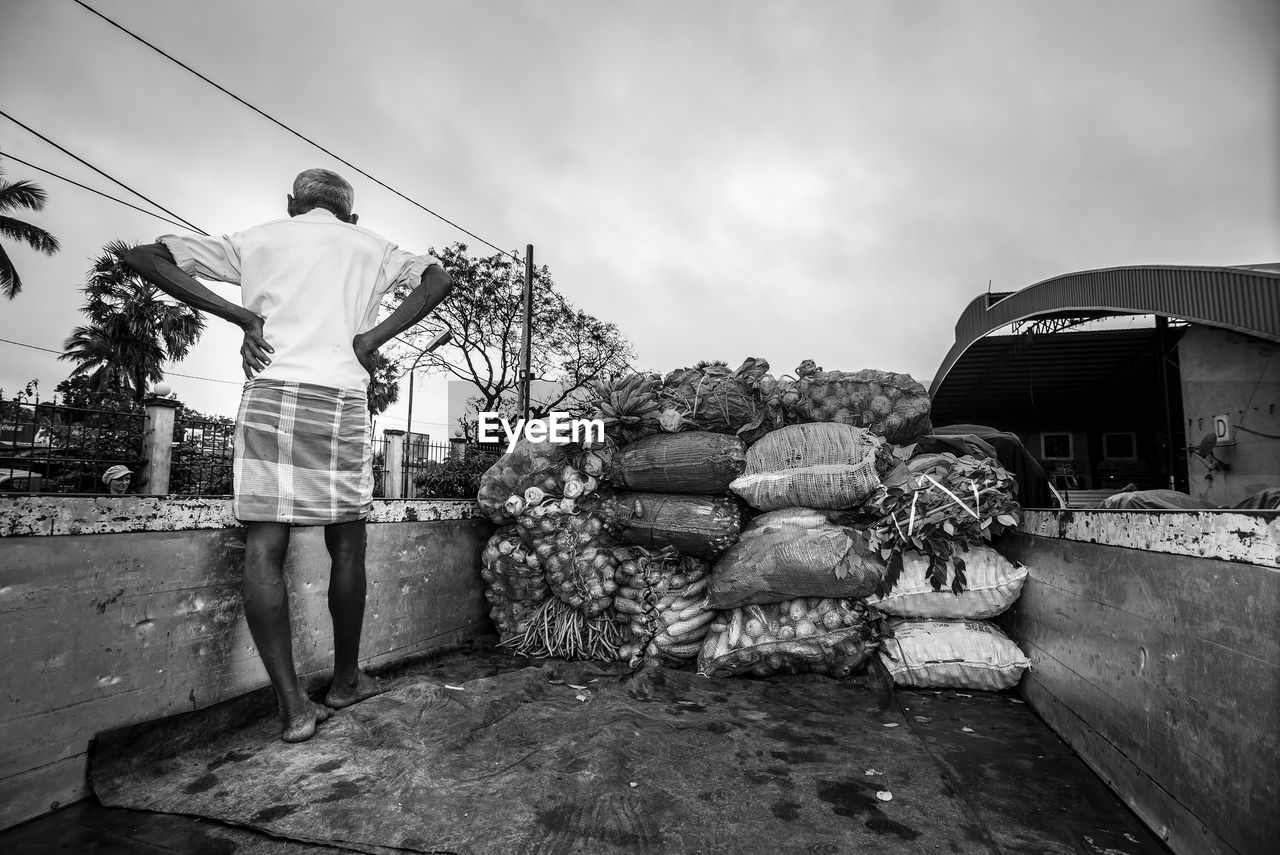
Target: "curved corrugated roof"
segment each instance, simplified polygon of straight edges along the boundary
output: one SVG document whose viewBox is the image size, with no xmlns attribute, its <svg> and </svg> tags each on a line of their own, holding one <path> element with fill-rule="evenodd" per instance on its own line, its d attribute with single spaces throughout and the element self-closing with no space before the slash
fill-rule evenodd
<svg viewBox="0 0 1280 855">
<path fill-rule="evenodd" d="M 930 393 L 935 395 L 953 366 L 973 343 L 991 332 L 1015 322 L 1056 315 L 1125 314 L 1158 315 L 1238 332 L 1280 344 L 1280 273 L 1262 269 L 1270 264 L 1247 267 L 1132 266 L 1077 272 L 1049 279 L 1010 294 L 983 294 L 973 300 L 962 313 L 956 325 L 956 340 L 932 381 Z"/>
</svg>

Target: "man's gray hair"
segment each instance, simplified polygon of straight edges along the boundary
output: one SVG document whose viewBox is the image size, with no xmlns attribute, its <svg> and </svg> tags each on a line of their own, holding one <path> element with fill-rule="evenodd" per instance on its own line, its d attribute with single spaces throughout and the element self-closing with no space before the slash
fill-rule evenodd
<svg viewBox="0 0 1280 855">
<path fill-rule="evenodd" d="M 349 217 L 352 211 L 354 199 L 354 189 L 344 178 L 329 170 L 317 168 L 305 170 L 296 177 L 293 186 L 293 195 L 297 203 L 304 209 L 322 207 L 341 217 Z"/>
</svg>

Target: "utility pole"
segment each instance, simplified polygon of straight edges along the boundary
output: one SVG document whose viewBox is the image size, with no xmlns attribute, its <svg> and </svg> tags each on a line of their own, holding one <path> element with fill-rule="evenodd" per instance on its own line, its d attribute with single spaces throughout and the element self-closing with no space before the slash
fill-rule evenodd
<svg viewBox="0 0 1280 855">
<path fill-rule="evenodd" d="M 530 396 L 531 352 L 532 346 L 532 294 L 533 272 L 533 244 L 528 244 L 526 248 L 524 287 L 523 298 L 523 329 L 520 365 L 519 402 L 522 420 L 528 421 L 531 409 Z"/>
</svg>

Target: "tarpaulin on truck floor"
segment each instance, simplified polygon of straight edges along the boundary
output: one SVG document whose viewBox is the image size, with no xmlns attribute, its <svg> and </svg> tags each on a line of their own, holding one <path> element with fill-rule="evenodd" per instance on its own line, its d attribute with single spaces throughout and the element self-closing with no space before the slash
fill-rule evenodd
<svg viewBox="0 0 1280 855">
<path fill-rule="evenodd" d="M 205 816 L 295 840 L 341 845 L 364 852 L 537 853 L 738 853 L 892 851 L 990 853 L 983 831 L 888 697 L 859 681 L 806 676 L 772 680 L 708 679 L 687 671 L 648 668 L 631 677 L 601 665 L 555 663 L 504 671 L 484 666 L 470 676 L 445 669 L 396 680 L 388 692 L 335 714 L 309 742 L 293 746 L 280 742 L 274 716 L 215 733 L 216 710 L 100 736 L 90 771 L 95 792 L 105 805 Z"/>
</svg>

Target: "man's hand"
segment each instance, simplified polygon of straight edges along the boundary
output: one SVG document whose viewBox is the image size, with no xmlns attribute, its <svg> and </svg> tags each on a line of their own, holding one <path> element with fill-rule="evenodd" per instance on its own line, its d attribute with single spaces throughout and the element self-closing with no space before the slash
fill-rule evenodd
<svg viewBox="0 0 1280 855">
<path fill-rule="evenodd" d="M 273 352 L 273 348 L 267 343 L 263 334 L 264 324 L 264 318 L 253 314 L 243 325 L 244 337 L 241 349 L 242 365 L 246 379 L 250 379 L 270 364 L 270 359 L 267 354 Z"/>
<path fill-rule="evenodd" d="M 356 356 L 361 365 L 366 369 L 372 378 L 375 372 L 375 358 L 377 351 L 371 344 L 366 334 L 358 334 L 353 338 L 352 346 Z"/>
</svg>

